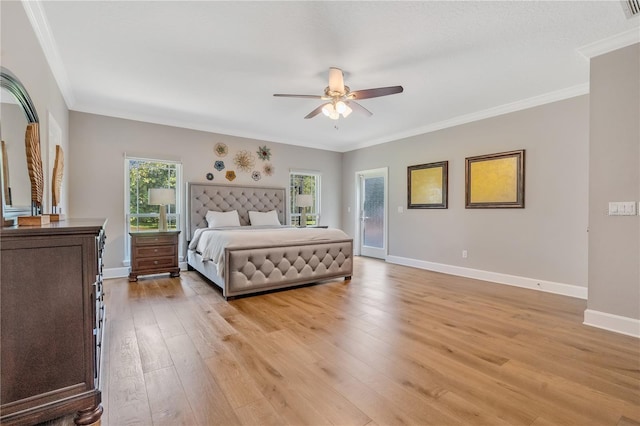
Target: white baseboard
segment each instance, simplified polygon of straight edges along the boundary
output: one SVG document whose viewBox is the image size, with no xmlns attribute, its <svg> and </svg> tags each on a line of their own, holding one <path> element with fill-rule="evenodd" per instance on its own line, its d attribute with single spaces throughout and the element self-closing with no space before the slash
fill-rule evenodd
<svg viewBox="0 0 640 426">
<path fill-rule="evenodd" d="M 573 297 L 587 300 L 588 292 L 588 288 L 569 284 L 559 283 L 542 280 L 499 273 L 456 266 L 395 256 L 387 256 L 386 261 L 392 263 L 459 276 L 502 284 L 531 289 Z"/>
<path fill-rule="evenodd" d="M 129 267 L 120 267 L 116 268 L 105 268 L 103 271 L 103 278 L 106 279 L 111 279 L 118 278 L 127 277 L 129 273 Z"/>
<path fill-rule="evenodd" d="M 128 277 L 129 273 L 129 267 L 119 267 L 117 268 L 105 268 L 103 271 L 103 279 L 110 279 Z M 179 266 L 181 271 L 187 271 L 187 264 L 185 260 L 184 262 L 180 261 Z"/>
<path fill-rule="evenodd" d="M 640 338 L 640 320 L 616 315 L 598 311 L 587 309 L 584 313 L 584 320 L 583 324 L 622 334 L 628 335 L 633 337 Z"/>
</svg>

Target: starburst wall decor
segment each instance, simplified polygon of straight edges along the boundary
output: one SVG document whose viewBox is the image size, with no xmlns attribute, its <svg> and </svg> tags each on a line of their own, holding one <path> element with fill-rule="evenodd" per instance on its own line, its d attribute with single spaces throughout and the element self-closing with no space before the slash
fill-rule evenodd
<svg viewBox="0 0 640 426">
<path fill-rule="evenodd" d="M 272 154 L 271 149 L 266 145 L 258 146 L 257 152 L 250 149 L 237 150 L 229 147 L 224 143 L 219 142 L 214 145 L 213 150 L 218 159 L 214 159 L 213 173 L 206 173 L 207 180 L 214 180 L 214 174 L 219 174 L 230 182 L 240 177 L 239 174 L 247 173 L 255 181 L 259 181 L 263 178 L 273 176 L 275 172 L 275 168 L 271 162 Z M 229 156 L 229 161 L 224 161 L 221 157 Z M 263 162 L 257 165 L 257 160 L 261 160 Z"/>
<path fill-rule="evenodd" d="M 259 159 L 266 161 L 270 160 L 271 156 L 270 147 L 269 149 L 266 145 L 259 148 L 257 152 Z"/>
<path fill-rule="evenodd" d="M 235 155 L 234 159 L 234 163 L 239 171 L 250 173 L 253 168 L 255 164 L 255 158 L 251 152 L 245 150 L 241 150 Z"/>
</svg>

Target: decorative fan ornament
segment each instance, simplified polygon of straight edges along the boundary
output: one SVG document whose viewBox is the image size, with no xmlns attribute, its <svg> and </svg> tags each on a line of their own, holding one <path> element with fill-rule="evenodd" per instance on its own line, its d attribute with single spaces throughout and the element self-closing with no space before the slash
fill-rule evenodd
<svg viewBox="0 0 640 426">
<path fill-rule="evenodd" d="M 56 145 L 56 152 L 53 171 L 52 182 L 52 209 L 56 210 L 61 201 L 61 189 L 63 177 L 64 163 L 64 156 L 62 148 L 60 145 Z"/>
<path fill-rule="evenodd" d="M 394 86 L 354 91 L 352 92 L 349 87 L 344 84 L 344 77 L 343 72 L 340 68 L 331 67 L 329 70 L 329 85 L 325 88 L 324 95 L 275 94 L 272 96 L 281 97 L 308 98 L 329 101 L 316 108 L 303 118 L 308 119 L 313 118 L 322 112 L 326 116 L 332 119 L 337 120 L 340 116 L 347 117 L 354 109 L 370 117 L 373 113 L 355 101 L 377 97 L 386 96 L 403 92 L 403 86 Z"/>
<path fill-rule="evenodd" d="M 43 170 L 41 155 L 39 133 L 39 127 L 38 123 L 29 123 L 26 129 L 25 136 L 26 154 L 28 170 L 31 186 L 32 215 L 39 215 L 41 212 L 43 196 L 43 187 L 44 183 Z"/>
</svg>

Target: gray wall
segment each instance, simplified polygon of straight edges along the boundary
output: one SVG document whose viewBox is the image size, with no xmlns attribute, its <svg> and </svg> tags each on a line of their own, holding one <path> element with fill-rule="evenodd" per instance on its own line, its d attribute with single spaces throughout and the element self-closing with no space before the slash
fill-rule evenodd
<svg viewBox="0 0 640 426">
<path fill-rule="evenodd" d="M 389 166 L 389 255 L 585 287 L 587 283 L 588 136 L 589 122 L 588 95 L 575 98 L 346 153 L 343 160 L 343 175 L 346 182 L 353 182 L 356 171 Z M 508 151 L 526 149 L 526 209 L 465 209 L 465 157 Z M 449 208 L 445 210 L 407 210 L 407 167 L 412 165 L 449 160 Z M 356 194 L 352 185 L 345 185 L 343 196 L 343 224 L 347 233 L 354 234 Z M 462 259 L 462 250 L 468 250 L 468 258 Z M 404 207 L 404 213 L 398 213 L 398 206 Z"/>
<path fill-rule="evenodd" d="M 243 149 L 255 152 L 259 146 L 267 145 L 271 150 L 275 174 L 269 178 L 265 176 L 256 184 L 247 173 L 237 173 L 238 177 L 232 184 L 253 184 L 266 186 L 289 187 L 289 169 L 315 170 L 322 172 L 322 209 L 321 224 L 340 227 L 340 197 L 342 192 L 341 157 L 340 153 L 261 141 L 97 115 L 71 111 L 70 116 L 70 156 L 69 161 L 70 191 L 73 195 L 70 204 L 70 214 L 75 217 L 108 217 L 107 233 L 108 237 L 105 253 L 105 268 L 123 267 L 125 245 L 124 194 L 125 171 L 124 166 L 125 154 L 154 158 L 179 160 L 183 166 L 183 181 L 206 182 L 206 173 L 214 172 L 213 165 L 218 158 L 212 149 L 218 141 L 228 144 L 230 155 L 224 158 L 226 163 L 232 162 L 231 153 Z M 213 182 L 229 184 L 218 171 Z"/>
<path fill-rule="evenodd" d="M 0 61 L 1 65 L 15 74 L 21 81 L 29 93 L 40 119 L 40 128 L 41 148 L 45 180 L 45 187 L 44 200 L 47 208 L 45 212 L 49 212 L 51 197 L 50 187 L 52 168 L 50 164 L 53 160 L 50 151 L 56 152 L 54 144 L 49 145 L 49 114 L 51 114 L 59 126 L 61 131 L 60 143 L 66 156 L 68 152 L 68 109 L 50 68 L 21 3 L 17 1 L 0 1 L 0 8 Z M 63 178 L 62 195 L 62 212 L 68 212 L 68 174 L 64 173 Z M 26 168 L 26 161 L 23 165 L 21 160 L 15 162 L 13 158 L 9 156 L 10 169 Z"/>
<path fill-rule="evenodd" d="M 608 201 L 639 201 L 640 194 L 640 44 L 635 44 L 591 59 L 590 90 L 590 168 L 589 172 L 590 190 L 589 223 L 589 265 L 588 269 L 589 289 L 588 309 L 640 320 L 640 216 L 607 216 Z"/>
</svg>

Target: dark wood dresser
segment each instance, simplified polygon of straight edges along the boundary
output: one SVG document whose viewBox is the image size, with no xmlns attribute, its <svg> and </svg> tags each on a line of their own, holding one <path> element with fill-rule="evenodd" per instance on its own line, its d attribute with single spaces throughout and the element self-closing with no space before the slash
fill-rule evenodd
<svg viewBox="0 0 640 426">
<path fill-rule="evenodd" d="M 179 276 L 180 272 L 178 260 L 178 241 L 180 231 L 150 231 L 146 232 L 130 232 L 131 242 L 131 253 L 129 281 L 137 281 L 139 275 L 155 274 L 169 272 L 171 277 L 175 277 Z"/>
<path fill-rule="evenodd" d="M 105 239 L 105 220 L 91 219 L 70 219 L 45 225 L 4 228 L 0 229 L 0 364 L 1 372 L 0 407 L 0 421 L 1 425 L 22 424 L 34 424 L 76 412 L 75 423 L 81 425 L 93 424 L 101 417 L 100 364 L 104 315 L 102 281 L 102 255 Z"/>
</svg>

